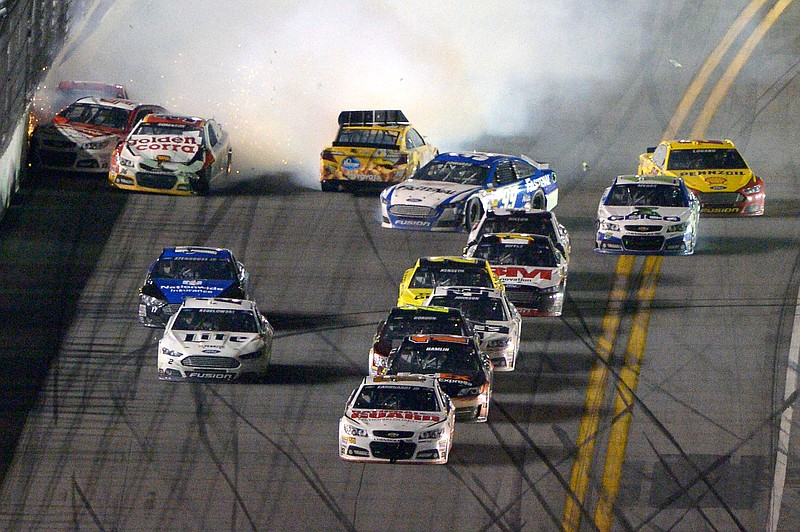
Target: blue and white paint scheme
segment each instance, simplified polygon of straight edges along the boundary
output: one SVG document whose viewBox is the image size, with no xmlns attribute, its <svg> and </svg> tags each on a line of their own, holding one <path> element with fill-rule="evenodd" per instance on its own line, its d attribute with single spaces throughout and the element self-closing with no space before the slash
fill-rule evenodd
<svg viewBox="0 0 800 532">
<path fill-rule="evenodd" d="M 555 172 L 547 164 L 534 161 L 526 157 L 477 152 L 451 152 L 441 154 L 424 166 L 410 179 L 386 189 L 381 195 L 382 226 L 389 228 L 431 231 L 458 231 L 467 230 L 479 221 L 484 212 L 494 209 L 540 209 L 551 210 L 558 203 L 558 186 Z"/>
</svg>

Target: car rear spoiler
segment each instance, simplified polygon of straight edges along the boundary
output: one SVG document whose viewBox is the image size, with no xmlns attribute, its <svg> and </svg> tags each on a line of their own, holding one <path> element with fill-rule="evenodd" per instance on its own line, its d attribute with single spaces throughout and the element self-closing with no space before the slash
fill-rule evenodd
<svg viewBox="0 0 800 532">
<path fill-rule="evenodd" d="M 338 123 L 341 126 L 360 126 L 383 125 L 409 124 L 409 121 L 401 110 L 354 110 L 350 111 L 343 111 L 339 114 Z"/>
</svg>

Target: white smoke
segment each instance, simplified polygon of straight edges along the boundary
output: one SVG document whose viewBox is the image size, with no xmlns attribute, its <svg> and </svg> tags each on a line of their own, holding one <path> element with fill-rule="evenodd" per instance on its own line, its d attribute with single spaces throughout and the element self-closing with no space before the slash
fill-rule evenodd
<svg viewBox="0 0 800 532">
<path fill-rule="evenodd" d="M 512 135 L 535 130 L 536 116 L 553 98 L 609 80 L 632 47 L 625 45 L 625 34 L 633 42 L 637 11 L 644 9 L 632 1 L 587 3 L 580 0 L 546 0 L 534 2 L 453 0 L 396 2 L 377 0 L 330 1 L 250 0 L 88 0 L 77 4 L 69 40 L 48 76 L 48 84 L 64 79 L 104 81 L 125 84 L 134 99 L 163 105 L 174 112 L 216 117 L 232 135 L 237 167 L 245 176 L 290 172 L 302 186 L 318 187 L 319 152 L 334 139 L 338 112 L 345 109 L 402 109 L 423 135 L 442 150 L 482 148 L 474 143 L 482 135 Z"/>
</svg>

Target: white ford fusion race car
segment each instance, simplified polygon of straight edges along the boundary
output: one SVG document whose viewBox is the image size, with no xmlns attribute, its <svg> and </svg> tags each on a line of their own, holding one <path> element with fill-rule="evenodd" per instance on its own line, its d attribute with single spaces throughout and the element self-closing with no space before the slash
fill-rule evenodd
<svg viewBox="0 0 800 532">
<path fill-rule="evenodd" d="M 339 457 L 346 461 L 395 463 L 414 463 L 443 464 L 447 462 L 452 445 L 455 420 L 455 409 L 449 397 L 444 393 L 435 377 L 418 375 L 402 375 L 398 376 L 372 376 L 364 378 L 359 387 L 352 392 L 339 425 Z"/>
<path fill-rule="evenodd" d="M 619 254 L 631 254 L 690 255 L 695 251 L 696 231 L 700 214 L 700 204 L 693 193 L 686 187 L 682 179 L 673 177 L 627 175 L 617 177 L 611 186 L 605 190 L 598 207 L 595 251 L 602 253 Z"/>
<path fill-rule="evenodd" d="M 274 330 L 268 321 L 258 310 L 254 301 L 222 298 L 189 298 L 185 299 L 179 310 L 168 322 L 163 336 L 158 345 L 158 375 L 160 380 L 177 381 L 230 381 L 245 377 L 261 376 L 265 374 L 270 362 Z"/>
</svg>

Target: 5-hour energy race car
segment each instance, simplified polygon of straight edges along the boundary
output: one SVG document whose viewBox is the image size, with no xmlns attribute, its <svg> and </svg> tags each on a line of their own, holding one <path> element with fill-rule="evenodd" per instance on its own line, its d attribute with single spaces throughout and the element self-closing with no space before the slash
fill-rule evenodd
<svg viewBox="0 0 800 532">
<path fill-rule="evenodd" d="M 436 286 L 469 286 L 493 288 L 504 290 L 503 284 L 486 260 L 481 258 L 468 258 L 456 256 L 435 256 L 419 258 L 414 266 L 405 271 L 399 287 L 398 306 L 407 305 L 421 305 Z"/>
<path fill-rule="evenodd" d="M 534 161 L 528 158 L 499 154 L 474 152 L 442 153 L 421 169 L 408 181 L 388 188 L 381 193 L 382 227 L 428 231 L 447 231 L 470 230 L 488 210 L 501 208 L 536 209 L 551 210 L 558 202 L 558 187 L 555 173 L 547 164 Z"/>
<path fill-rule="evenodd" d="M 250 291 L 249 274 L 241 262 L 237 261 L 230 250 L 222 248 L 179 246 L 164 249 L 160 255 L 149 268 L 139 294 L 138 322 L 153 327 L 163 327 L 180 306 L 186 297 L 214 297 L 240 299 L 249 299 Z"/>
<path fill-rule="evenodd" d="M 447 462 L 452 445 L 455 425 L 455 408 L 435 377 L 418 375 L 372 376 L 364 378 L 359 387 L 352 392 L 339 423 L 339 457 L 344 461 L 393 463 L 443 464 Z"/>
<path fill-rule="evenodd" d="M 263 376 L 267 371 L 270 362 L 274 330 L 253 301 L 217 298 L 190 298 L 184 300 L 177 313 L 168 321 L 163 336 L 158 345 L 158 375 L 160 380 L 179 381 L 187 380 L 210 381 L 230 381 L 242 378 Z"/>
<path fill-rule="evenodd" d="M 320 182 L 322 191 L 351 190 L 370 188 L 381 188 L 406 180 L 438 154 L 437 148 L 426 141 L 410 123 L 401 110 L 362 110 L 358 111 L 342 111 L 338 117 L 339 129 L 333 144 L 321 152 Z"/>
<path fill-rule="evenodd" d="M 657 147 L 648 148 L 646 153 L 639 155 L 638 175 L 662 175 L 682 178 L 687 186 L 699 198 L 701 215 L 729 216 L 757 216 L 765 214 L 765 186 L 763 180 L 754 174 L 731 140 L 669 140 L 661 142 Z"/>
<path fill-rule="evenodd" d="M 28 135 L 30 135 L 38 124 L 51 122 L 58 111 L 81 98 L 88 97 L 129 99 L 124 85 L 87 81 L 73 81 L 65 80 L 54 86 L 42 86 L 37 88 L 31 103 L 31 110 L 29 116 Z"/>
<path fill-rule="evenodd" d="M 697 236 L 696 232 L 700 214 L 700 205 L 695 196 L 685 185 L 682 179 L 663 176 L 619 176 L 603 194 L 598 207 L 595 251 L 603 253 L 622 254 L 690 255 L 694 252 Z"/>
<path fill-rule="evenodd" d="M 150 114 L 138 123 L 124 141 L 117 146 L 113 153 L 108 178 L 112 186 L 123 189 L 179 195 L 209 194 L 211 182 L 217 178 L 227 176 L 231 170 L 232 150 L 228 133 L 213 119 L 165 114 Z"/>
</svg>

